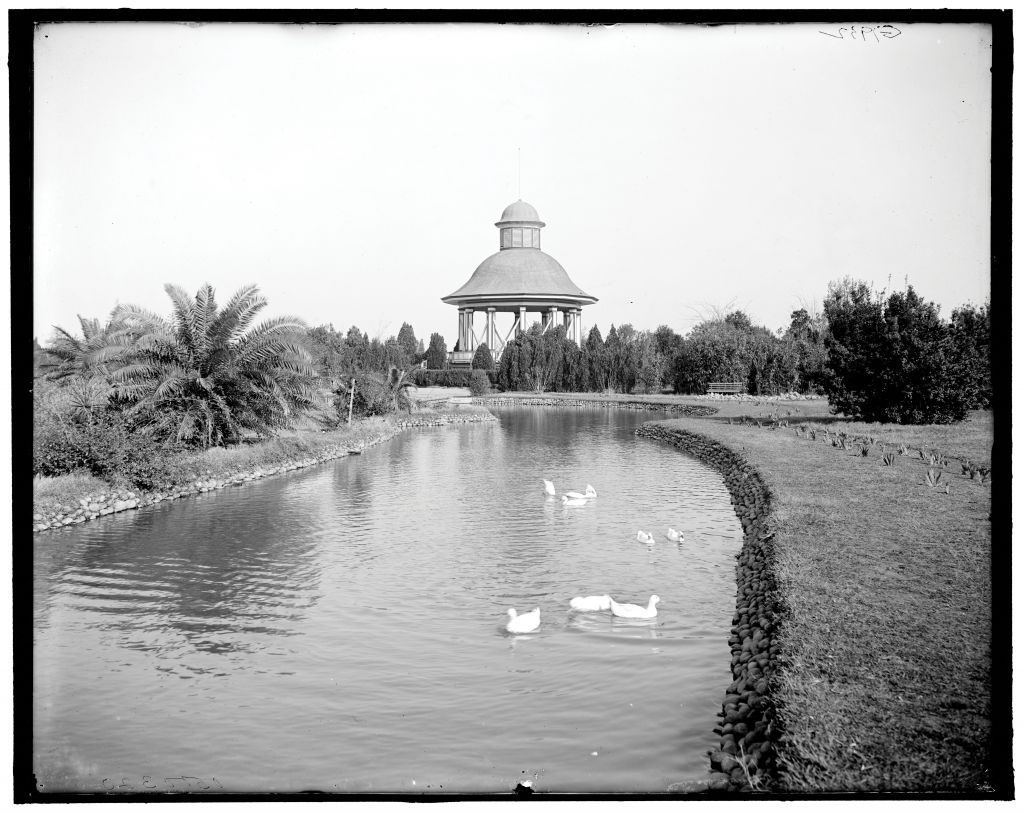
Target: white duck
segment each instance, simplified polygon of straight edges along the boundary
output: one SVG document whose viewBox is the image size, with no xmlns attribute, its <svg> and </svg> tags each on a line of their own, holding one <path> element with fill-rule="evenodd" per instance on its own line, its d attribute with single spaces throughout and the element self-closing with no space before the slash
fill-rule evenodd
<svg viewBox="0 0 1024 813">
<path fill-rule="evenodd" d="M 610 609 L 611 603 L 611 598 L 607 595 L 598 596 L 576 597 L 570 600 L 570 605 L 571 609 L 582 611 L 600 611 Z"/>
<path fill-rule="evenodd" d="M 597 497 L 597 491 L 588 483 L 584 493 L 581 493 L 573 491 L 566 492 L 565 495 L 571 499 L 591 499 Z"/>
<path fill-rule="evenodd" d="M 543 478 L 543 482 L 545 487 L 545 493 L 550 496 L 556 496 L 556 491 L 553 482 Z"/>
<path fill-rule="evenodd" d="M 584 505 L 588 502 L 583 496 L 573 497 L 570 494 L 562 495 L 562 501 L 563 505 L 570 505 L 575 506 Z"/>
<path fill-rule="evenodd" d="M 508 614 L 510 619 L 506 626 L 507 631 L 513 633 L 526 633 L 534 631 L 540 626 L 540 612 L 539 607 L 532 611 L 521 615 L 517 615 L 517 611 L 513 608 L 508 609 Z"/>
<path fill-rule="evenodd" d="M 636 538 L 639 541 L 652 546 L 655 542 L 654 536 L 641 530 L 638 530 Z"/>
<path fill-rule="evenodd" d="M 618 617 L 640 619 L 647 619 L 656 617 L 657 611 L 655 606 L 661 599 L 656 595 L 652 595 L 650 599 L 647 607 L 631 604 L 620 604 L 610 598 L 610 608 L 613 615 Z"/>
<path fill-rule="evenodd" d="M 670 527 L 667 531 L 665 535 L 669 540 L 674 542 L 681 543 L 684 541 L 684 534 L 677 530 Z"/>
</svg>

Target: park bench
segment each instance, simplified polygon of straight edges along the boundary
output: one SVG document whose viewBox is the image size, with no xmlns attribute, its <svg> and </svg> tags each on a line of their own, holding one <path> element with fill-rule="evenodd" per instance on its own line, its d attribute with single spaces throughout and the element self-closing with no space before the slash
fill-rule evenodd
<svg viewBox="0 0 1024 813">
<path fill-rule="evenodd" d="M 744 382 L 709 382 L 707 392 L 709 394 L 741 394 L 745 392 L 746 386 Z"/>
</svg>

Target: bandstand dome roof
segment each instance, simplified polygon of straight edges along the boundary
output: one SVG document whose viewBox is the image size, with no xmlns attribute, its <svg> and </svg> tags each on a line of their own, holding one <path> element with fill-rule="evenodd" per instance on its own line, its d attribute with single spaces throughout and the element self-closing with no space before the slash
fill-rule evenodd
<svg viewBox="0 0 1024 813">
<path fill-rule="evenodd" d="M 577 307 L 594 303 L 598 300 L 575 285 L 559 262 L 537 247 L 513 247 L 507 245 L 483 261 L 463 286 L 441 300 L 448 304 L 462 306 L 492 306 L 506 309 L 522 305 L 567 306 Z M 534 207 L 520 199 L 506 206 L 496 227 L 507 229 L 513 226 L 540 230 L 544 225 Z"/>
<path fill-rule="evenodd" d="M 486 258 L 463 286 L 441 300 L 449 304 L 460 304 L 483 303 L 489 300 L 512 300 L 555 299 L 569 301 L 582 305 L 597 302 L 596 298 L 586 293 L 574 284 L 563 267 L 552 257 L 539 249 L 531 248 L 516 248 L 502 250 Z"/>
</svg>

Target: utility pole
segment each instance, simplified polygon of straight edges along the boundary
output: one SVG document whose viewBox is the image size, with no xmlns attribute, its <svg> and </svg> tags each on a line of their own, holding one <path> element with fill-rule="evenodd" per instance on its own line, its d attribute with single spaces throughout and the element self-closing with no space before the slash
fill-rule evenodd
<svg viewBox="0 0 1024 813">
<path fill-rule="evenodd" d="M 350 400 L 348 412 L 348 418 L 347 423 L 350 427 L 351 423 L 353 406 L 354 393 L 356 381 L 354 377 L 351 382 L 350 395 Z"/>
</svg>

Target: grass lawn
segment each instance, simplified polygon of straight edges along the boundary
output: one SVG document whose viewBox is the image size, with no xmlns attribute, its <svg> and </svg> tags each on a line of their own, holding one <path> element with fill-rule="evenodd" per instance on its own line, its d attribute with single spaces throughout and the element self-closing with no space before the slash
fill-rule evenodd
<svg viewBox="0 0 1024 813">
<path fill-rule="evenodd" d="M 925 484 L 926 463 L 916 456 L 898 456 L 894 467 L 883 466 L 878 444 L 864 458 L 857 447 L 846 451 L 788 430 L 730 423 L 723 413 L 710 418 L 681 418 L 665 422 L 710 436 L 741 452 L 760 470 L 774 493 L 775 569 L 786 614 L 779 641 L 783 656 L 775 696 L 784 730 L 779 752 L 781 790 L 793 792 L 876 791 L 978 791 L 990 781 L 989 733 L 993 714 L 1009 714 L 1008 699 L 992 708 L 992 659 L 991 485 L 963 476 L 958 463 L 951 463 L 934 489 Z M 883 438 L 887 444 L 901 443 L 978 461 L 991 459 L 992 422 L 990 413 L 976 413 L 957 426 L 902 427 L 848 422 L 823 415 L 792 415 L 787 420 Z M 736 403 L 740 416 L 793 408 L 786 401 L 752 409 Z"/>
</svg>

